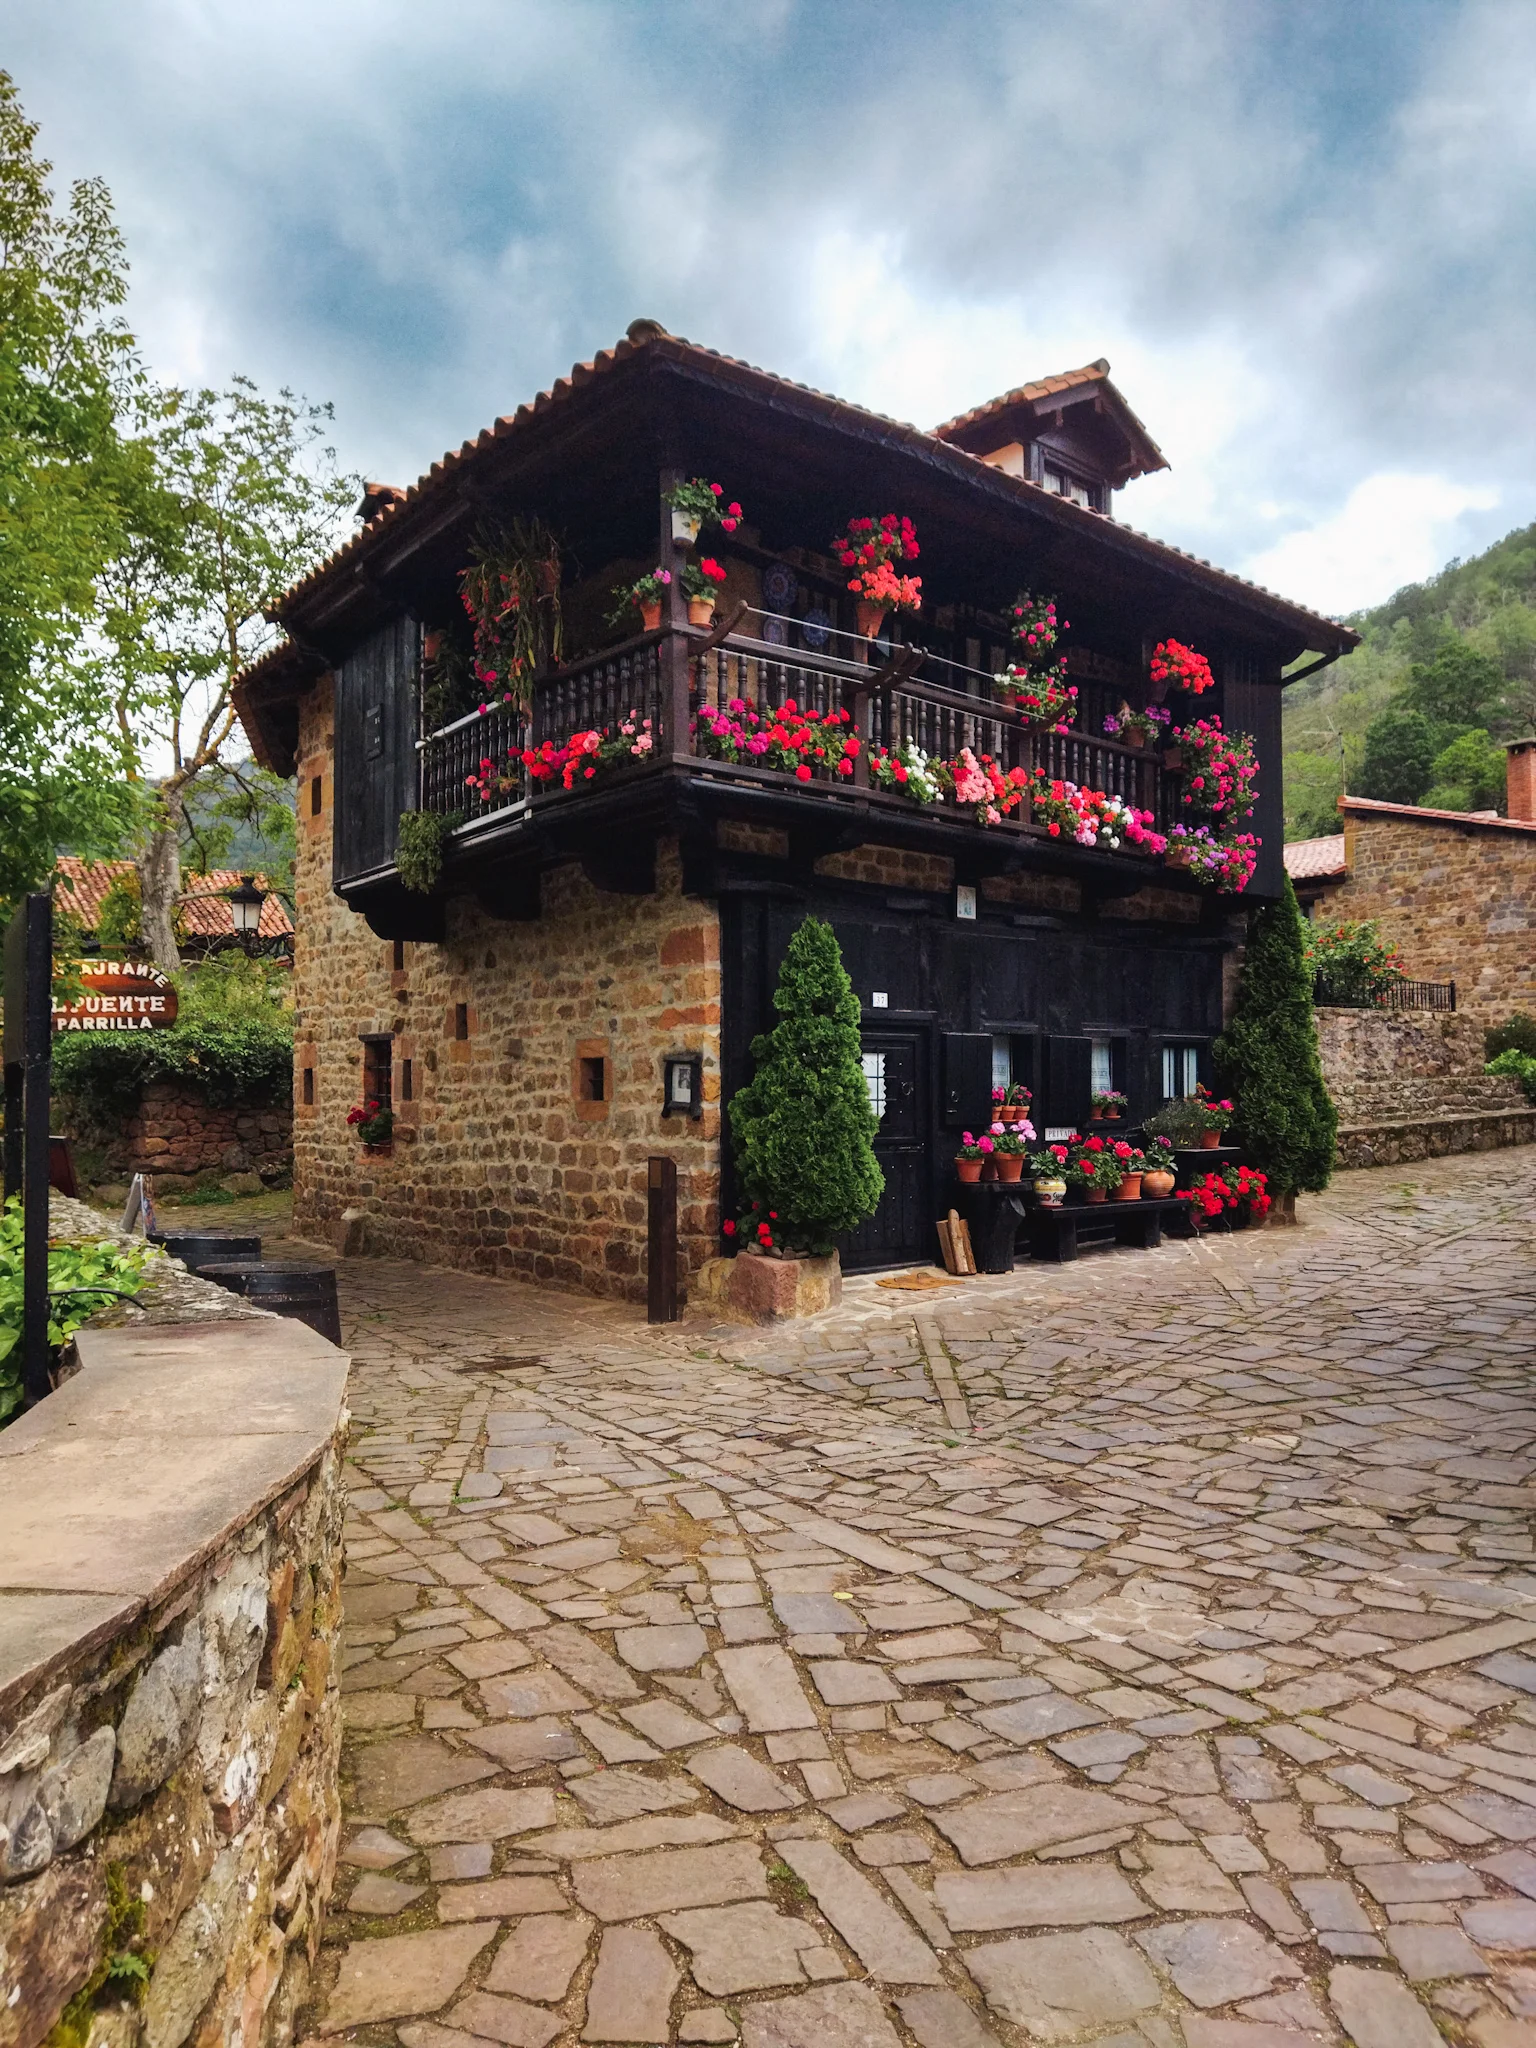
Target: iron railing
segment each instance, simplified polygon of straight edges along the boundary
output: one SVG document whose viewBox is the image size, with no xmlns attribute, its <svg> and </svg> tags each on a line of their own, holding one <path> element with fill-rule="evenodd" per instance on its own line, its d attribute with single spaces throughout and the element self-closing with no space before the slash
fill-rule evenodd
<svg viewBox="0 0 1536 2048">
<path fill-rule="evenodd" d="M 560 784 L 531 781 L 521 752 L 585 729 L 613 729 L 626 719 L 650 720 L 653 764 L 700 755 L 694 735 L 697 720 L 740 699 L 772 712 L 789 702 L 818 713 L 846 709 L 863 744 L 854 781 L 866 786 L 868 748 L 912 744 L 933 758 L 952 759 L 965 747 L 1009 767 L 1043 768 L 1049 775 L 1112 794 L 1149 813 L 1163 832 L 1177 814 L 1177 780 L 1154 754 L 1085 731 L 1041 732 L 994 695 L 992 676 L 888 639 L 871 641 L 830 628 L 817 630 L 818 646 L 789 646 L 789 628 L 799 637 L 803 622 L 743 609 L 719 637 L 694 633 L 675 650 L 687 671 L 668 666 L 662 651 L 668 635 L 655 632 L 536 680 L 531 714 L 507 703 L 447 724 L 420 742 L 421 808 L 441 814 L 460 812 L 469 823 L 563 791 Z M 709 760 L 710 773 L 759 779 L 766 771 Z"/>
<path fill-rule="evenodd" d="M 1406 978 L 1385 989 L 1368 989 L 1356 984 L 1332 978 L 1325 972 L 1318 972 L 1314 987 L 1314 1003 L 1322 1007 L 1342 1007 L 1401 1011 L 1415 1009 L 1453 1013 L 1456 1009 L 1456 985 L 1454 980 L 1443 983 Z"/>
</svg>

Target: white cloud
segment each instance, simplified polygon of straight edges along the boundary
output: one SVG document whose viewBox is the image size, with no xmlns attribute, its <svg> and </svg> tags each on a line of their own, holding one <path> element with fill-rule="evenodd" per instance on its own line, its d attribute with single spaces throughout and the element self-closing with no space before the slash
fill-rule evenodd
<svg viewBox="0 0 1536 2048">
<path fill-rule="evenodd" d="M 1459 547 L 1456 528 L 1465 513 L 1491 511 L 1500 503 L 1498 490 L 1461 486 L 1440 475 L 1381 472 L 1361 481 L 1332 516 L 1295 529 L 1242 566 L 1244 576 L 1334 616 L 1381 602 L 1404 586 L 1433 574 Z"/>
</svg>

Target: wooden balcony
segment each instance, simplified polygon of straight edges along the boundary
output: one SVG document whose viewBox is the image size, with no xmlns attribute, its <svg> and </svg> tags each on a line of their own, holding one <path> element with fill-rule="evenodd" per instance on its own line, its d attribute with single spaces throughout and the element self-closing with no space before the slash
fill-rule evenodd
<svg viewBox="0 0 1536 2048">
<path fill-rule="evenodd" d="M 952 759 L 965 747 L 1008 768 L 1019 766 L 1110 794 L 1151 815 L 1163 834 L 1178 814 L 1178 779 L 1156 755 L 1075 726 L 1066 732 L 1041 731 L 994 697 L 991 674 L 959 666 L 916 647 L 823 629 L 819 648 L 784 644 L 801 623 L 742 608 L 716 628 L 641 635 L 537 680 L 531 717 L 511 704 L 461 718 L 419 741 L 421 808 L 463 817 L 454 838 L 462 845 L 509 836 L 521 821 L 582 809 L 681 770 L 696 784 L 773 794 L 802 806 L 859 807 L 879 832 L 919 822 L 944 836 L 1040 843 L 1041 849 L 1066 850 L 1022 810 L 984 829 L 964 806 L 920 806 L 902 794 L 870 786 L 869 749 L 910 743 L 934 758 Z M 851 778 L 818 769 L 809 784 L 779 770 L 714 759 L 697 744 L 700 715 L 723 710 L 735 699 L 775 712 L 791 700 L 802 710 L 846 712 L 861 743 Z M 559 747 L 575 730 L 611 728 L 628 719 L 649 720 L 654 747 L 646 763 L 606 770 L 587 787 L 571 790 L 531 777 L 520 756 L 548 740 Z M 1097 724 L 1119 694 L 1091 684 L 1080 686 L 1077 718 Z M 1148 857 L 1130 848 L 1098 859 L 1131 859 L 1145 870 Z M 495 782 L 485 795 L 472 785 L 488 762 Z"/>
</svg>

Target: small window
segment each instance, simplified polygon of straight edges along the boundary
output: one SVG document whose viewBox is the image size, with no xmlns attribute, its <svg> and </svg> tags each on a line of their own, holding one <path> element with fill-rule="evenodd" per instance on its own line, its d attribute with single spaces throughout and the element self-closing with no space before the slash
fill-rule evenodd
<svg viewBox="0 0 1536 2048">
<path fill-rule="evenodd" d="M 991 1071 L 993 1089 L 1000 1087 L 1007 1089 L 1013 1082 L 1013 1053 L 1012 1042 L 1009 1037 L 994 1035 L 992 1039 Z"/>
<path fill-rule="evenodd" d="M 304 1106 L 313 1106 L 315 1102 L 315 1071 L 313 1066 L 305 1066 L 301 1071 L 301 1099 Z"/>
<path fill-rule="evenodd" d="M 864 1052 L 862 1056 L 862 1068 L 871 1107 L 878 1123 L 884 1116 L 886 1105 L 886 1054 L 878 1052 Z"/>
<path fill-rule="evenodd" d="M 1091 1059 L 1090 1070 L 1090 1087 L 1093 1094 L 1110 1092 L 1115 1087 L 1114 1078 L 1113 1045 L 1110 1039 L 1093 1038 L 1090 1042 Z"/>
<path fill-rule="evenodd" d="M 581 1056 L 578 1063 L 579 1100 L 601 1104 L 606 1098 L 606 1060 L 601 1056 Z"/>
<path fill-rule="evenodd" d="M 397 939 L 392 942 L 392 968 L 394 972 L 403 972 L 406 964 L 405 955 L 405 941 Z"/>
<path fill-rule="evenodd" d="M 1047 466 L 1044 472 L 1044 481 L 1047 489 L 1068 499 L 1074 503 L 1089 509 L 1095 509 L 1095 494 L 1093 486 L 1065 471 Z"/>
<path fill-rule="evenodd" d="M 454 1010 L 454 1038 L 461 1041 L 469 1039 L 469 1015 L 467 1003 L 457 1003 Z"/>
<path fill-rule="evenodd" d="M 408 1102 L 414 1100 L 414 1086 L 413 1061 L 408 1058 L 401 1062 L 401 1101 Z"/>
<path fill-rule="evenodd" d="M 382 1110 L 393 1106 L 393 1042 L 389 1036 L 370 1036 L 363 1040 L 364 1069 L 363 1074 L 363 1092 L 365 1102 L 376 1102 Z"/>
<path fill-rule="evenodd" d="M 323 776 L 316 775 L 310 779 L 309 787 L 311 816 L 321 816 L 323 809 Z"/>
<path fill-rule="evenodd" d="M 1165 1101 L 1194 1095 L 1199 1076 L 1199 1048 L 1192 1045 L 1164 1045 L 1162 1052 L 1162 1090 Z"/>
</svg>

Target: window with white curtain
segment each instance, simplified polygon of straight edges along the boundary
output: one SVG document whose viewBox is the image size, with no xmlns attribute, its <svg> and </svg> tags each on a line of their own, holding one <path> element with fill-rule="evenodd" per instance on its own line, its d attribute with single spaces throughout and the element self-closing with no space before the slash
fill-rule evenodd
<svg viewBox="0 0 1536 2048">
<path fill-rule="evenodd" d="M 993 1035 L 991 1043 L 992 1047 L 991 1063 L 992 1086 L 1006 1089 L 1013 1084 L 1011 1040 L 1006 1036 Z"/>
<path fill-rule="evenodd" d="M 1167 1100 L 1194 1095 L 1198 1080 L 1199 1048 L 1191 1045 L 1183 1046 L 1165 1045 L 1162 1051 L 1163 1085 L 1163 1097 Z"/>
<path fill-rule="evenodd" d="M 1096 1094 L 1108 1092 L 1114 1088 L 1113 1073 L 1112 1045 L 1110 1040 L 1095 1038 L 1090 1041 L 1091 1055 L 1090 1081 L 1091 1091 Z"/>
</svg>

